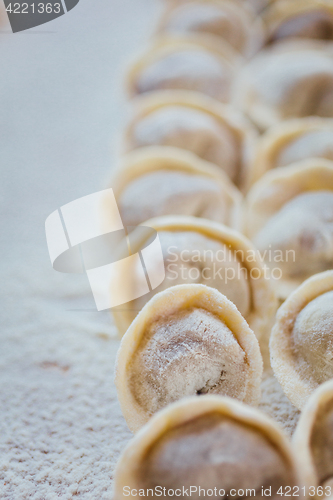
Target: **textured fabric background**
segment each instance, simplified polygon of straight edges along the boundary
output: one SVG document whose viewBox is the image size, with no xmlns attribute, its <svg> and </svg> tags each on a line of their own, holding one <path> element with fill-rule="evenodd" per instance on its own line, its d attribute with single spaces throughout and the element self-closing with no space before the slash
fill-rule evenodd
<svg viewBox="0 0 333 500">
<path fill-rule="evenodd" d="M 81 0 L 77 7 L 64 17 L 33 30 L 12 35 L 7 25 L 0 28 L 1 184 L 1 265 L 0 432 L 0 498 L 4 500 L 103 499 L 111 499 L 113 471 L 119 454 L 131 436 L 121 415 L 113 382 L 114 361 L 119 343 L 109 313 L 96 313 L 86 277 L 82 275 L 66 275 L 52 271 L 45 242 L 44 223 L 47 216 L 61 205 L 105 187 L 117 154 L 118 138 L 128 110 L 123 96 L 122 75 L 125 64 L 148 39 L 160 7 L 158 0 Z M 292 432 L 298 415 L 284 396 L 275 380 L 267 373 L 264 380 L 262 408 Z"/>
</svg>

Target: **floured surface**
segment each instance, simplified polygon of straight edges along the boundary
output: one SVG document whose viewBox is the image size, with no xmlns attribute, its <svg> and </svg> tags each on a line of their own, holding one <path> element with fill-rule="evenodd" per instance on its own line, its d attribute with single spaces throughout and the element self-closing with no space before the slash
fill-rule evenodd
<svg viewBox="0 0 333 500">
<path fill-rule="evenodd" d="M 108 313 L 96 313 L 86 277 L 60 274 L 52 270 L 47 252 L 44 231 L 45 218 L 54 210 L 64 204 L 105 187 L 111 171 L 111 136 L 115 146 L 126 112 L 120 79 L 124 63 L 148 37 L 148 30 L 153 28 L 153 15 L 158 7 L 155 0 L 123 0 L 86 2 L 82 0 L 69 14 L 28 34 L 0 34 L 0 61 L 2 69 L 0 92 L 3 125 L 0 137 L 2 162 L 1 201 L 2 230 L 0 236 L 3 257 L 1 261 L 0 440 L 0 496 L 2 500 L 31 499 L 35 500 L 76 499 L 111 499 L 113 470 L 119 454 L 131 436 L 120 411 L 113 382 L 114 361 L 119 343 Z M 294 430 L 296 412 L 271 377 L 264 381 L 263 409 L 289 430 Z"/>
<path fill-rule="evenodd" d="M 94 313 L 86 313 L 79 318 L 78 314 L 70 311 L 64 312 L 66 299 L 57 301 L 62 307 L 61 317 L 56 318 L 56 308 L 51 304 L 52 300 L 39 299 L 37 308 L 36 295 L 30 300 L 19 295 L 19 300 L 26 303 L 26 312 L 19 313 L 20 324 L 15 325 L 7 337 L 2 336 L 1 373 L 1 420 L 0 427 L 1 433 L 0 484 L 1 498 L 12 500 L 22 498 L 47 499 L 94 498 L 111 499 L 111 480 L 114 467 L 120 452 L 131 435 L 121 415 L 114 388 L 112 369 L 118 342 L 103 333 L 111 330 L 108 322 L 97 321 Z"/>
</svg>

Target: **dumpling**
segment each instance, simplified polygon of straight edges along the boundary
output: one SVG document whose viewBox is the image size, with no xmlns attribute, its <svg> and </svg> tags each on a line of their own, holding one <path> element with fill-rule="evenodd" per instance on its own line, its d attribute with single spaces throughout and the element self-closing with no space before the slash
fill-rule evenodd
<svg viewBox="0 0 333 500">
<path fill-rule="evenodd" d="M 333 40 L 333 4 L 319 0 L 277 0 L 271 4 L 269 8 L 264 13 L 263 17 L 268 29 L 268 42 L 272 43 L 289 38 L 303 38 L 327 40 Z"/>
<path fill-rule="evenodd" d="M 310 159 L 291 165 L 287 168 L 282 167 L 269 172 L 256 183 L 248 193 L 246 215 L 244 226 L 248 235 L 261 254 L 266 264 L 271 270 L 277 294 L 283 299 L 305 279 L 313 274 L 333 267 L 333 162 L 323 159 Z"/>
<path fill-rule="evenodd" d="M 115 380 L 119 402 L 124 416 L 130 429 L 136 431 L 155 413 L 169 404 L 182 398 L 193 395 L 217 394 L 226 395 L 251 404 L 258 404 L 260 397 L 260 386 L 263 367 L 258 340 L 234 304 L 216 290 L 199 284 L 191 284 L 172 287 L 156 295 L 145 306 L 135 319 L 122 339 L 117 358 Z"/>
<path fill-rule="evenodd" d="M 312 394 L 304 408 L 298 423 L 293 439 L 293 445 L 295 452 L 300 458 L 300 462 L 311 486 L 311 494 L 317 493 L 316 499 L 321 496 L 325 498 L 332 498 L 333 492 L 333 381 L 331 380 L 321 386 Z"/>
<path fill-rule="evenodd" d="M 120 167 L 110 183 L 115 194 L 123 223 L 127 226 L 136 226 L 153 217 L 164 215 L 191 215 L 217 221 L 233 227 L 239 227 L 242 196 L 238 190 L 224 174 L 213 165 L 200 159 L 188 152 L 177 148 L 163 147 L 147 147 L 128 155 L 122 161 Z"/>
<path fill-rule="evenodd" d="M 233 302 L 258 337 L 266 333 L 270 326 L 276 310 L 276 300 L 271 288 L 269 277 L 265 275 L 261 261 L 256 250 L 245 237 L 223 225 L 200 218 L 180 216 L 163 216 L 144 222 L 144 226 L 152 227 L 157 231 L 163 254 L 165 270 L 165 278 L 162 284 L 148 294 L 137 299 L 128 304 L 126 308 L 114 308 L 112 312 L 121 335 L 125 332 L 137 314 L 151 297 L 158 292 L 179 284 L 201 283 L 214 288 L 225 295 Z M 140 232 L 132 231 L 130 247 L 133 254 L 145 247 L 147 238 Z M 141 269 L 134 268 L 127 274 L 132 277 L 127 287 L 139 291 L 142 287 Z M 146 259 L 150 259 L 151 273 L 154 274 L 155 265 L 154 256 L 149 254 L 146 249 Z"/>
<path fill-rule="evenodd" d="M 246 490 L 254 498 L 262 498 L 262 489 L 272 488 L 270 498 L 277 500 L 282 497 L 278 493 L 279 487 L 301 487 L 304 483 L 303 474 L 289 441 L 276 424 L 259 411 L 229 398 L 208 395 L 203 398 L 191 398 L 172 404 L 153 417 L 150 421 L 132 440 L 123 453 L 117 465 L 115 473 L 115 500 L 123 498 L 124 491 L 146 491 L 149 487 L 152 498 L 157 497 L 159 491 L 157 487 L 164 488 L 169 499 L 175 495 L 185 498 L 191 487 L 191 498 L 197 500 L 209 496 L 222 499 L 231 497 L 236 493 L 235 498 L 246 498 Z"/>
<path fill-rule="evenodd" d="M 215 36 L 225 41 L 244 56 L 251 56 L 259 50 L 263 44 L 264 40 L 264 31 L 261 19 L 256 17 L 250 10 L 245 8 L 240 4 L 227 0 L 222 1 L 218 0 L 188 0 L 169 4 L 160 22 L 158 32 L 170 35 L 175 35 L 191 33 L 204 33 Z"/>
<path fill-rule="evenodd" d="M 279 309 L 270 339 L 271 366 L 286 395 L 297 408 L 302 409 L 305 403 L 313 391 L 322 383 L 333 378 L 333 340 L 332 336 L 333 326 L 333 271 L 327 271 L 313 276 L 300 285 L 287 299 Z"/>
<path fill-rule="evenodd" d="M 243 189 L 247 189 L 251 177 L 250 166 L 257 139 L 257 134 L 252 126 L 241 114 L 226 106 L 199 93 L 178 91 L 163 91 L 137 99 L 137 110 L 125 133 L 124 147 L 125 151 L 153 145 L 172 146 L 188 150 L 205 160 L 214 163 L 224 171 L 236 185 Z"/>
<path fill-rule="evenodd" d="M 255 12 L 260 13 L 269 5 L 272 0 L 241 0 L 243 4 L 247 7 L 251 7 Z"/>
<path fill-rule="evenodd" d="M 314 115 L 325 117 L 333 117 L 333 59 L 332 46 L 323 42 L 307 41 L 283 42 L 265 50 L 250 61 L 239 73 L 233 94 L 233 103 L 252 119 L 259 128 L 263 130 L 285 119 L 303 117 Z"/>
<path fill-rule="evenodd" d="M 310 158 L 325 158 L 333 161 L 333 120 L 328 118 L 310 117 L 285 121 L 268 130 L 258 141 L 256 154 L 254 156 L 253 164 L 249 170 L 252 175 L 254 180 L 257 180 L 267 171 L 277 167 L 283 167 L 302 160 Z"/>
<path fill-rule="evenodd" d="M 128 88 L 131 96 L 148 93 L 159 90 L 168 90 L 175 89 L 201 92 L 222 102 L 228 102 L 230 98 L 230 90 L 234 77 L 235 72 L 240 63 L 240 57 L 233 52 L 232 48 L 226 45 L 221 41 L 212 40 L 204 35 L 165 38 L 155 42 L 137 62 L 131 68 L 128 77 Z"/>
</svg>

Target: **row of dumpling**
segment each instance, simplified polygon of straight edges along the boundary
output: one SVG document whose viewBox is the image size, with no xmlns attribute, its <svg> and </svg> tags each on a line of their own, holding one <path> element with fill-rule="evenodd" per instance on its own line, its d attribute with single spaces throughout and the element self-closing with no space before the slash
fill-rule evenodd
<svg viewBox="0 0 333 500">
<path fill-rule="evenodd" d="M 143 147 L 131 152 L 124 157 L 111 182 L 119 205 L 121 216 L 126 226 L 136 226 L 143 223 L 156 229 L 159 233 L 167 268 L 171 265 L 173 257 L 167 249 L 174 245 L 179 265 L 198 267 L 200 262 L 204 263 L 204 253 L 197 263 L 184 261 L 182 251 L 217 247 L 230 249 L 230 230 L 226 227 L 216 228 L 218 223 L 244 234 L 235 234 L 232 250 L 247 248 L 234 264 L 241 268 L 252 248 L 250 239 L 261 255 L 252 258 L 270 274 L 277 296 L 283 299 L 305 279 L 313 274 L 332 268 L 333 262 L 333 119 L 311 117 L 285 122 L 271 129 L 256 141 L 251 127 L 239 120 L 233 111 L 223 108 L 212 110 L 202 96 L 198 97 L 177 94 L 163 99 L 156 95 L 153 107 L 147 107 L 130 125 L 125 136 L 128 148 L 135 147 L 133 137 L 141 135 L 138 129 L 148 123 L 147 137 L 172 132 L 171 128 L 148 124 L 158 102 L 158 109 L 173 114 L 175 106 L 181 103 L 185 114 L 199 109 L 211 125 L 220 126 L 220 130 L 208 137 L 198 131 L 195 121 L 190 122 L 173 136 L 185 148 L 197 150 L 197 155 L 187 150 L 169 146 Z M 227 157 L 231 160 L 229 172 L 236 172 L 236 176 L 251 186 L 245 197 L 218 164 L 225 166 Z M 227 294 L 245 316 L 251 299 L 243 300 L 243 295 L 229 283 Z M 213 278 L 202 278 L 201 283 L 210 285 Z M 223 284 L 217 286 L 223 294 L 227 292 Z M 193 282 L 199 282 L 193 270 Z M 167 273 L 165 286 L 170 286 Z M 213 259 L 206 265 L 214 267 Z M 225 259 L 225 268 L 230 263 Z"/>
<path fill-rule="evenodd" d="M 183 489 L 191 488 L 192 497 L 212 496 L 216 498 L 241 497 L 250 495 L 239 492 L 252 490 L 251 496 L 258 498 L 266 495 L 274 499 L 292 494 L 304 498 L 332 497 L 333 491 L 333 383 L 332 379 L 333 270 L 312 277 L 291 294 L 278 312 L 270 343 L 272 366 L 286 394 L 297 407 L 303 410 L 291 445 L 279 427 L 259 411 L 247 406 L 259 403 L 262 362 L 258 341 L 235 305 L 216 290 L 200 285 L 178 285 L 158 294 L 148 302 L 135 319 L 123 338 L 117 358 L 116 381 L 119 402 L 130 429 L 138 432 L 122 455 L 115 472 L 115 498 L 140 495 L 158 498 L 161 487 L 168 491 L 167 496 L 187 496 Z"/>
<path fill-rule="evenodd" d="M 131 97 L 163 90 L 176 90 L 197 91 L 223 102 L 232 104 L 246 113 L 260 129 L 264 129 L 282 119 L 309 115 L 332 116 L 333 68 L 332 52 L 333 26 L 333 0 L 276 0 L 269 3 L 261 16 L 256 15 L 249 1 L 211 0 L 176 0 L 169 2 L 159 24 L 156 36 L 147 49 L 133 64 L 128 76 L 128 87 Z"/>
<path fill-rule="evenodd" d="M 121 167 L 112 182 L 125 226 L 135 226 L 141 223 L 153 227 L 158 233 L 163 252 L 166 276 L 162 284 L 151 293 L 135 300 L 127 307 L 114 312 L 119 330 L 124 333 L 143 306 L 154 294 L 178 284 L 201 283 L 215 288 L 233 302 L 259 338 L 268 334 L 277 308 L 276 294 L 282 300 L 306 278 L 332 266 L 332 233 L 330 225 L 330 215 L 333 202 L 332 131 L 332 120 L 325 118 L 305 118 L 281 124 L 258 139 L 253 126 L 235 110 L 201 93 L 170 90 L 151 94 L 140 100 L 137 111 L 125 134 L 125 150 L 133 150 L 122 162 Z M 130 287 L 134 290 L 142 290 L 142 272 L 134 267 L 131 271 Z M 136 253 L 145 248 L 148 236 L 142 234 L 131 243 L 131 252 Z M 233 181 L 244 191 L 251 187 L 245 200 Z M 181 7 L 192 8 L 194 2 L 184 2 Z M 212 3 L 207 0 L 202 7 Z"/>
<path fill-rule="evenodd" d="M 130 96 L 135 97 L 136 113 L 126 131 L 124 145 L 125 151 L 151 146 L 178 147 L 188 150 L 219 167 L 242 192 L 247 191 L 251 185 L 269 167 L 252 154 L 258 129 L 263 130 L 286 119 L 312 116 L 333 117 L 333 55 L 331 42 L 333 35 L 333 0 L 277 0 L 273 1 L 185 0 L 174 0 L 168 2 L 150 46 L 132 65 L 127 78 L 127 85 Z M 330 156 L 325 143 L 329 141 L 325 130 L 315 133 L 316 124 L 305 124 L 304 131 L 295 132 L 306 144 L 296 142 L 293 149 L 275 160 L 275 166 L 289 164 L 302 158 Z M 291 130 L 286 130 L 285 137 L 287 142 Z M 321 142 L 317 148 L 318 134 Z M 234 199 L 236 192 L 231 188 Z"/>
<path fill-rule="evenodd" d="M 147 496 L 154 498 L 164 496 L 169 498 L 190 496 L 195 499 L 210 497 L 223 499 L 252 497 L 257 498 L 269 497 L 273 499 L 284 498 L 291 496 L 301 498 L 332 498 L 333 470 L 333 384 L 331 380 L 324 384 L 315 392 L 301 416 L 292 443 L 288 439 L 276 424 L 261 412 L 230 398 L 215 396 L 206 396 L 202 399 L 190 398 L 173 404 L 158 413 L 136 434 L 123 453 L 115 471 L 115 500 L 126 497 Z"/>
<path fill-rule="evenodd" d="M 239 292 L 243 302 L 237 305 L 218 290 L 218 282 L 209 286 L 194 283 L 173 285 L 157 293 L 137 312 L 137 303 L 122 313 L 123 324 L 129 325 L 122 339 L 117 359 L 116 380 L 119 401 L 129 427 L 136 431 L 157 411 L 176 400 L 193 395 L 216 394 L 236 398 L 243 402 L 256 405 L 260 400 L 260 389 L 263 367 L 260 344 L 270 336 L 269 343 L 271 366 L 286 395 L 295 407 L 302 409 L 310 396 L 321 384 L 333 378 L 333 270 L 319 273 L 306 280 L 289 296 L 276 313 L 276 303 L 258 266 L 255 270 L 255 276 L 242 274 L 243 281 L 235 279 L 231 284 L 231 294 Z M 136 312 L 132 322 L 130 315 Z"/>
<path fill-rule="evenodd" d="M 206 33 L 213 24 L 224 39 L 228 31 L 222 21 L 230 18 L 229 12 L 245 12 L 247 7 L 226 1 L 190 1 L 173 2 L 162 18 L 159 31 L 167 31 L 172 19 L 184 19 L 179 25 L 185 29 L 183 49 L 174 34 L 160 40 L 154 48 L 134 65 L 129 78 L 131 87 L 135 92 L 150 94 L 139 100 L 137 111 L 125 133 L 125 150 L 130 151 L 112 182 L 125 226 L 134 226 L 143 223 L 157 230 L 162 247 L 167 277 L 155 293 L 180 283 L 200 283 L 214 287 L 231 299 L 258 336 L 267 331 L 276 308 L 276 302 L 269 285 L 272 281 L 278 298 L 283 299 L 307 277 L 331 267 L 332 240 L 330 222 L 332 199 L 332 121 L 327 118 L 304 118 L 281 124 L 258 139 L 254 126 L 237 111 L 205 94 L 207 89 L 223 89 L 222 80 L 210 80 L 209 64 L 201 66 L 202 60 L 209 61 L 220 47 L 230 52 L 231 43 L 219 45 L 215 36 Z M 330 21 L 330 2 L 294 2 L 277 1 L 265 10 L 265 28 L 275 26 L 277 31 L 271 40 L 297 36 L 316 37 Z M 125 331 L 150 295 L 134 300 L 130 307 L 115 314 L 120 330 Z M 274 45 L 267 57 L 275 59 L 275 53 L 296 54 L 297 62 L 304 47 L 314 49 L 313 42 L 297 43 L 293 40 Z M 280 76 L 282 67 L 273 62 L 253 71 L 254 76 L 265 75 L 271 66 Z M 134 238 L 132 251 L 139 252 L 146 246 L 145 236 Z M 133 269 L 130 286 L 139 290 L 142 275 Z M 329 45 L 316 45 L 315 59 L 328 51 Z M 316 95 L 320 101 L 326 87 L 316 83 Z M 303 68 L 311 65 L 311 58 L 304 54 Z M 273 89 L 275 95 L 286 94 L 281 86 Z M 161 82 L 156 85 L 144 87 L 140 84 L 149 81 Z M 246 86 L 251 79 L 239 77 L 236 89 L 243 80 Z M 218 17 L 214 9 L 222 9 L 224 14 Z M 254 108 L 263 109 L 263 98 Z M 245 26 L 257 26 L 258 20 L 251 22 Z M 175 77 L 176 84 L 170 83 L 169 77 Z M 211 7 L 216 14 L 207 15 Z M 244 201 L 241 191 L 248 192 Z M 258 28 L 251 33 L 256 37 Z M 212 53 L 207 47 L 215 47 Z"/>
<path fill-rule="evenodd" d="M 154 487 L 166 487 L 168 496 L 187 496 L 183 488 L 197 488 L 190 496 L 200 498 L 199 487 L 214 491 L 217 498 L 247 496 L 250 488 L 256 497 L 263 496 L 262 488 L 271 488 L 269 496 L 329 496 L 333 474 L 331 443 L 333 415 L 333 383 L 318 387 L 332 377 L 333 273 L 328 271 L 303 280 L 332 267 L 333 229 L 331 222 L 333 209 L 333 125 L 332 115 L 333 61 L 330 42 L 333 32 L 333 4 L 329 1 L 304 1 L 246 2 L 178 0 L 169 4 L 158 27 L 159 37 L 133 66 L 128 81 L 131 95 L 136 96 L 136 112 L 123 137 L 126 154 L 112 182 L 124 224 L 131 227 L 143 223 L 158 230 L 167 275 L 160 287 L 113 313 L 118 327 L 123 337 L 117 358 L 116 382 L 119 401 L 130 430 L 139 431 L 124 453 L 116 469 L 115 498 L 136 495 L 141 488 L 144 496 L 160 496 Z M 300 410 L 311 396 L 298 425 L 293 447 L 272 421 L 246 404 L 258 405 L 263 366 L 259 342 L 271 333 L 270 350 L 272 367 L 287 397 Z M 139 252 L 146 247 L 148 235 L 140 233 L 131 237 L 131 253 Z M 128 286 L 140 291 L 142 276 L 134 266 Z M 259 19 L 248 4 L 264 10 Z M 276 125 L 259 138 L 255 125 L 261 130 Z M 286 300 L 275 317 L 278 304 L 276 297 Z M 255 55 L 264 44 L 272 46 Z M 292 116 L 298 120 L 280 122 Z M 309 39 L 296 42 L 295 36 Z M 244 65 L 244 59 L 254 58 Z"/>
<path fill-rule="evenodd" d="M 288 116 L 307 115 L 306 106 L 310 105 L 309 114 L 329 114 L 329 105 L 333 82 L 330 42 L 313 42 L 310 38 L 330 39 L 333 2 L 288 0 L 271 2 L 260 19 L 249 9 L 249 2 L 230 2 L 226 0 L 178 0 L 169 4 L 159 24 L 159 37 L 144 56 L 134 64 L 129 75 L 129 84 L 132 94 L 147 94 L 136 99 L 136 111 L 124 134 L 123 149 L 128 152 L 112 182 L 125 225 L 133 226 L 160 216 L 173 216 L 173 235 L 166 239 L 166 231 L 159 228 L 163 221 L 152 221 L 161 233 L 162 244 L 174 239 L 180 255 L 186 240 L 178 241 L 185 227 L 179 216 L 194 216 L 221 223 L 242 232 L 253 241 L 270 268 L 277 293 L 281 299 L 308 276 L 331 267 L 331 242 L 327 206 L 332 203 L 332 146 L 333 122 L 328 118 L 302 118 L 295 121 L 282 122 L 259 139 L 254 123 L 261 127 L 264 118 L 270 117 L 265 127 Z M 258 48 L 266 41 L 275 42 L 284 38 L 293 39 L 281 42 L 261 53 L 236 75 L 236 80 L 221 62 L 226 53 L 235 61 L 233 49 L 245 53 L 250 46 Z M 239 93 L 234 101 L 251 119 L 245 118 L 242 112 L 216 100 L 229 100 L 230 88 Z M 191 229 L 192 247 L 209 245 L 198 232 Z M 239 305 L 244 297 L 228 285 L 229 297 Z M 295 37 L 308 37 L 307 41 L 295 42 Z M 244 41 L 243 45 L 235 43 L 238 36 Z M 218 244 L 226 246 L 227 242 L 221 237 Z M 166 263 L 170 259 L 164 247 Z M 250 189 L 244 201 L 242 194 Z M 202 282 L 209 285 L 210 281 L 203 278 Z M 226 91 L 225 98 L 218 93 Z M 319 110 L 323 104 L 325 113 Z"/>
</svg>

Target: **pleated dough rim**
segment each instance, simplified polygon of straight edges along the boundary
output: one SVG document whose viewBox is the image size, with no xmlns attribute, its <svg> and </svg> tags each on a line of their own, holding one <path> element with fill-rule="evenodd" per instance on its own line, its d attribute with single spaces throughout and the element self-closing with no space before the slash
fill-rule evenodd
<svg viewBox="0 0 333 500">
<path fill-rule="evenodd" d="M 264 277 L 264 270 L 258 252 L 249 240 L 240 233 L 224 225 L 206 219 L 187 216 L 161 216 L 146 221 L 141 225 L 151 227 L 158 231 L 193 231 L 226 245 L 234 251 L 238 250 L 243 252 L 244 260 L 242 264 L 247 268 L 250 274 L 252 268 L 261 272 L 255 279 L 250 278 L 248 282 L 251 295 L 251 311 L 246 320 L 258 339 L 259 339 L 270 330 L 275 313 L 277 309 L 277 301 L 270 282 Z M 113 308 L 112 311 L 115 323 L 121 336 L 126 332 L 132 321 L 131 314 L 123 308 Z M 141 232 L 137 235 L 133 230 L 132 237 L 131 248 L 133 253 L 139 251 L 146 239 Z M 257 260 L 252 259 L 255 255 Z"/>
<path fill-rule="evenodd" d="M 179 50 L 196 49 L 208 52 L 216 57 L 228 65 L 233 74 L 241 64 L 243 59 L 239 53 L 228 44 L 222 40 L 216 40 L 216 37 L 206 34 L 196 34 L 194 35 L 188 34 L 186 35 L 160 36 L 153 41 L 144 52 L 137 56 L 129 66 L 125 80 L 125 84 L 128 96 L 132 98 L 136 95 L 135 88 L 135 83 L 142 70 L 155 62 L 170 54 L 178 52 Z"/>
<path fill-rule="evenodd" d="M 211 395 L 207 395 L 199 399 L 195 397 L 184 399 L 170 405 L 153 416 L 147 425 L 142 428 L 127 445 L 120 458 L 115 471 L 115 500 L 121 500 L 124 486 L 128 486 L 132 489 L 139 488 L 138 477 L 141 463 L 155 442 L 171 429 L 187 423 L 206 414 L 217 413 L 258 431 L 265 437 L 287 462 L 293 471 L 301 488 L 305 482 L 304 475 L 289 441 L 278 425 L 272 420 L 260 411 L 231 398 Z"/>
<path fill-rule="evenodd" d="M 244 57 L 251 57 L 260 50 L 263 45 L 266 38 L 264 24 L 260 16 L 257 16 L 252 8 L 248 4 L 227 0 L 184 0 L 180 2 L 179 0 L 170 0 L 167 4 L 160 18 L 156 32 L 158 36 L 165 33 L 172 37 L 173 34 L 164 30 L 166 24 L 172 15 L 174 11 L 186 4 L 208 4 L 215 5 L 218 7 L 225 8 L 234 14 L 239 18 L 246 36 L 246 41 L 247 47 L 243 48 L 240 52 Z M 218 41 L 224 38 L 214 34 L 210 34 L 210 36 L 216 37 Z"/>
<path fill-rule="evenodd" d="M 298 314 L 314 299 L 323 294 L 333 290 L 333 270 L 314 275 L 305 281 L 293 292 L 289 296 L 279 309 L 276 316 L 276 321 L 273 327 L 270 339 L 270 351 L 271 365 L 275 375 L 282 387 L 284 392 L 293 405 L 302 410 L 306 402 L 315 389 L 320 386 L 310 375 L 307 381 L 298 370 L 298 362 L 296 357 L 293 353 L 292 331 Z"/>
<path fill-rule="evenodd" d="M 160 319 L 167 318 L 171 315 L 192 307 L 201 308 L 213 314 L 226 324 L 233 334 L 246 356 L 246 360 L 249 370 L 249 379 L 244 398 L 244 402 L 254 405 L 259 404 L 261 393 L 260 387 L 263 369 L 263 363 L 257 338 L 234 304 L 218 291 L 212 288 L 199 284 L 187 284 L 171 287 L 157 294 L 147 303 L 136 317 L 123 337 L 117 354 L 115 384 L 117 389 L 118 399 L 125 419 L 130 429 L 135 432 L 151 418 L 150 414 L 139 405 L 132 392 L 130 386 L 131 362 L 135 353 L 139 347 L 147 328 L 154 322 Z"/>
<path fill-rule="evenodd" d="M 166 146 L 150 146 L 137 149 L 123 157 L 117 169 L 114 173 L 111 180 L 110 185 L 113 189 L 116 199 L 119 200 L 122 193 L 128 184 L 134 180 L 146 174 L 163 170 L 167 170 L 186 173 L 198 176 L 198 175 L 214 181 L 218 186 L 222 195 L 228 204 L 228 225 L 236 229 L 240 229 L 241 223 L 241 215 L 243 196 L 225 173 L 212 163 L 201 159 L 191 152 L 178 148 Z M 104 213 L 108 213 L 107 207 Z"/>
<path fill-rule="evenodd" d="M 288 166 L 278 167 L 274 167 L 274 162 L 279 153 L 294 140 L 310 132 L 333 129 L 333 118 L 310 117 L 300 118 L 287 120 L 278 124 L 267 131 L 258 141 L 255 155 L 250 170 L 253 175 L 252 180 L 252 184 L 261 178 L 267 171 L 279 168 L 288 168 Z"/>
<path fill-rule="evenodd" d="M 134 109 L 134 114 L 131 120 L 125 129 L 123 139 L 122 151 L 127 152 L 134 150 L 130 147 L 132 133 L 137 123 L 151 114 L 160 109 L 170 106 L 175 106 L 184 107 L 200 111 L 212 117 L 218 122 L 227 127 L 236 137 L 237 142 L 241 145 L 242 152 L 240 158 L 239 186 L 242 191 L 246 191 L 250 186 L 253 175 L 250 169 L 256 167 L 253 160 L 258 134 L 253 125 L 239 112 L 230 106 L 198 92 L 193 91 L 171 90 L 162 90 L 146 95 L 137 96 L 133 101 Z M 218 165 L 217 169 L 222 170 Z"/>
</svg>

